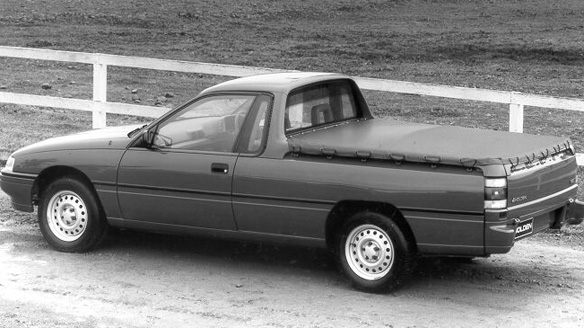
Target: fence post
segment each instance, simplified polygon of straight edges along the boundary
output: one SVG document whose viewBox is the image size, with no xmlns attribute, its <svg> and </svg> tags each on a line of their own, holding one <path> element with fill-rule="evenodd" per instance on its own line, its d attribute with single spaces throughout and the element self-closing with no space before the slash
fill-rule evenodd
<svg viewBox="0 0 584 328">
<path fill-rule="evenodd" d="M 103 102 L 107 102 L 107 65 L 100 63 L 99 57 L 97 54 L 95 61 L 93 65 L 93 101 L 97 103 Z M 100 107 L 96 105 L 92 113 L 92 124 L 93 128 L 101 128 L 106 127 L 106 112 L 99 108 Z"/>
<path fill-rule="evenodd" d="M 511 103 L 510 105 L 509 118 L 509 131 L 512 132 L 523 133 L 524 111 L 524 106 L 523 104 L 519 104 Z"/>
</svg>

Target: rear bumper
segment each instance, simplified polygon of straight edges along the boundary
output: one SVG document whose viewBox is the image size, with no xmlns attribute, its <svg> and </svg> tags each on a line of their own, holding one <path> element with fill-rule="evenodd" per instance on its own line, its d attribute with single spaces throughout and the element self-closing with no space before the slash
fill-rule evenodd
<svg viewBox="0 0 584 328">
<path fill-rule="evenodd" d="M 28 175 L 24 175 L 8 173 L 0 173 L 0 187 L 11 199 L 13 208 L 20 211 L 29 212 L 33 212 L 34 208 L 32 200 L 32 190 L 36 176 Z"/>
<path fill-rule="evenodd" d="M 506 210 L 496 211 L 489 211 L 485 213 L 485 254 L 505 253 L 509 251 L 517 240 L 527 237 L 549 228 L 558 228 L 565 222 L 570 223 L 570 217 L 577 218 L 584 218 L 584 203 L 575 200 L 577 191 L 577 184 L 566 189 L 538 200 L 533 201 L 527 204 L 519 206 L 511 207 Z M 522 230 L 527 228 L 529 225 L 529 229 L 526 233 Z"/>
</svg>

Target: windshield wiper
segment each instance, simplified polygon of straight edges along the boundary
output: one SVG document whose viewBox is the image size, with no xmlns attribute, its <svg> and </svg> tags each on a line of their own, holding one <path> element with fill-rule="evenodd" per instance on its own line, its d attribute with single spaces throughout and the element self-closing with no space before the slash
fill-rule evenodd
<svg viewBox="0 0 584 328">
<path fill-rule="evenodd" d="M 131 131 L 126 135 L 130 138 L 131 138 L 139 131 L 148 125 L 149 124 L 146 124 L 142 126 L 135 129 Z"/>
</svg>

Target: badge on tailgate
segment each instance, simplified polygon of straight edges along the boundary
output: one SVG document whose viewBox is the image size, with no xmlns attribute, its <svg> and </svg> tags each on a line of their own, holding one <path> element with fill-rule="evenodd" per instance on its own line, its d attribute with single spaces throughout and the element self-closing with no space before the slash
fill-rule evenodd
<svg viewBox="0 0 584 328">
<path fill-rule="evenodd" d="M 518 239 L 526 236 L 532 233 L 533 231 L 533 227 L 534 217 L 527 219 L 520 222 L 519 223 L 516 229 L 515 239 Z"/>
</svg>

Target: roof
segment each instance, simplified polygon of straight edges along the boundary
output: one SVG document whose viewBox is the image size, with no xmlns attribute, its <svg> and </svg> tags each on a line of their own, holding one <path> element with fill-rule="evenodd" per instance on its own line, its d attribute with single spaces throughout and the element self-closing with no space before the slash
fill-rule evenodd
<svg viewBox="0 0 584 328">
<path fill-rule="evenodd" d="M 294 72 L 292 73 L 286 73 L 264 74 L 240 78 L 228 81 L 206 89 L 202 93 L 226 91 L 264 91 L 276 93 L 284 93 L 301 86 L 313 83 L 337 79 L 346 79 L 351 78 L 345 75 L 332 73 L 304 72 Z"/>
</svg>

